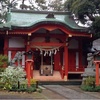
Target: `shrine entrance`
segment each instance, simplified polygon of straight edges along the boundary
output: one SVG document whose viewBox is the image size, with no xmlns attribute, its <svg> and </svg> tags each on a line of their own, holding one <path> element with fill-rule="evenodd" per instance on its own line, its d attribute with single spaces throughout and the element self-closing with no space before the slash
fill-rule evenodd
<svg viewBox="0 0 100 100">
<path fill-rule="evenodd" d="M 33 39 L 32 40 L 30 44 L 31 44 L 30 46 L 32 50 L 33 48 L 34 54 L 33 60 L 34 62 L 33 68 L 35 70 L 33 71 L 38 70 L 39 75 L 42 76 L 53 76 L 54 74 L 54 70 L 57 71 L 61 72 L 60 71 L 61 68 L 58 68 L 63 66 L 60 66 L 60 48 L 63 48 L 65 44 L 65 43 L 60 42 L 60 41 L 55 38 L 50 38 L 50 39 L 49 41 L 45 41 L 45 38 L 43 37 L 37 37 Z"/>
<path fill-rule="evenodd" d="M 43 52 L 42 50 L 42 54 L 40 50 L 36 50 L 34 51 L 33 64 L 33 78 L 39 81 L 64 81 L 62 77 L 61 76 L 60 70 L 58 65 L 59 64 L 59 60 L 56 60 L 59 59 L 59 55 L 58 57 L 59 52 L 58 50 L 57 54 L 53 54 L 49 52 L 48 53 L 47 55 L 44 50 Z M 55 60 L 56 57 L 58 59 Z M 59 70 L 55 70 L 58 68 Z"/>
<path fill-rule="evenodd" d="M 39 51 L 34 51 L 34 70 L 39 70 L 39 73 L 41 77 L 42 75 L 45 76 L 49 76 L 53 75 L 53 68 L 54 70 L 53 65 L 53 61 L 54 63 L 53 58 L 53 54 L 46 54 L 44 50 L 42 53 Z"/>
<path fill-rule="evenodd" d="M 45 55 L 45 51 L 42 55 L 41 53 L 41 62 L 40 71 L 40 75 L 49 76 L 53 75 L 53 54 L 50 55 L 46 54 Z"/>
</svg>

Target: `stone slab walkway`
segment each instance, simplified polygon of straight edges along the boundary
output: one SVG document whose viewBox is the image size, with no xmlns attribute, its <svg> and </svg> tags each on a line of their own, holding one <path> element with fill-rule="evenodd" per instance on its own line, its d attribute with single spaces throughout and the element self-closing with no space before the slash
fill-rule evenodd
<svg viewBox="0 0 100 100">
<path fill-rule="evenodd" d="M 42 88 L 42 93 L 35 92 L 33 93 L 26 93 L 24 92 L 25 93 L 20 92 L 22 93 L 14 92 L 0 91 L 0 100 L 100 100 L 100 93 L 98 92 L 85 92 L 80 89 L 79 86 L 67 85 L 43 85 L 39 87 Z"/>
<path fill-rule="evenodd" d="M 78 100 L 76 99 L 83 100 L 94 100 L 99 99 L 100 100 L 100 93 L 96 92 L 85 92 L 80 89 L 79 86 L 73 86 L 65 85 L 67 86 L 55 85 L 43 85 L 43 86 L 56 93 L 62 96 L 66 99 L 74 100 L 72 99 Z"/>
</svg>

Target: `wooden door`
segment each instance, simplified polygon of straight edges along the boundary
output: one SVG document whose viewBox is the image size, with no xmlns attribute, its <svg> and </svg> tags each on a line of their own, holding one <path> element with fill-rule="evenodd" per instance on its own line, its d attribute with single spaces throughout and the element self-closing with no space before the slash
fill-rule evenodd
<svg viewBox="0 0 100 100">
<path fill-rule="evenodd" d="M 68 64 L 69 66 L 68 70 L 71 71 L 75 71 L 76 69 L 76 52 L 75 51 L 71 51 L 70 49 L 68 56 L 68 62 L 69 60 Z"/>
</svg>

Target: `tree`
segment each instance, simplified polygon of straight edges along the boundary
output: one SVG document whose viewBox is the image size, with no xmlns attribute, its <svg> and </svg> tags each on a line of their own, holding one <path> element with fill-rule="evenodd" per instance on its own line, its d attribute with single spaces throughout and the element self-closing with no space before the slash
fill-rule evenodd
<svg viewBox="0 0 100 100">
<path fill-rule="evenodd" d="M 81 23 L 85 25 L 86 23 L 87 25 L 87 26 L 91 27 L 92 31 L 96 32 L 95 33 L 95 34 L 93 35 L 98 36 L 100 35 L 96 35 L 100 33 L 99 30 L 100 32 L 100 28 L 98 28 L 100 24 L 98 20 L 100 20 L 100 2 L 99 4 L 100 0 L 67 0 L 64 5 L 65 5 L 65 8 L 70 11 L 71 11 L 73 15 L 75 15 L 76 20 L 80 21 Z"/>
<path fill-rule="evenodd" d="M 20 9 L 30 10 L 41 11 L 45 10 L 49 11 L 47 10 L 59 11 L 63 11 L 64 9 L 63 0 L 0 0 L 1 9 L 2 9 L 2 5 L 5 5 L 5 8 Z"/>
<path fill-rule="evenodd" d="M 22 6 L 20 6 L 22 10 L 23 8 L 24 10 L 24 4 L 25 0 L 22 0 Z"/>
<path fill-rule="evenodd" d="M 98 38 L 99 36 L 100 38 L 100 17 L 98 15 L 97 17 L 96 15 L 95 20 L 92 25 L 91 28 L 94 33 L 94 37 Z"/>
<path fill-rule="evenodd" d="M 64 11 L 64 5 L 62 1 L 63 0 L 55 0 L 51 1 L 50 5 L 49 3 L 50 8 L 54 11 Z"/>
<path fill-rule="evenodd" d="M 18 2 L 17 4 L 17 2 L 21 0 L 0 0 L 0 23 L 4 23 L 8 20 L 6 20 L 7 12 L 9 12 L 9 8 L 13 8 L 16 9 L 17 7 Z"/>
<path fill-rule="evenodd" d="M 68 12 L 69 10 L 70 12 L 71 6 L 75 0 L 66 0 L 64 4 L 64 8 L 66 12 L 67 9 Z"/>
<path fill-rule="evenodd" d="M 14 8 L 15 10 L 18 4 L 18 1 L 22 1 L 20 0 L 0 0 L 0 9 L 1 7 L 1 10 L 4 5 L 6 9 L 7 8 L 9 7 L 10 8 Z"/>
<path fill-rule="evenodd" d="M 36 0 L 32 1 L 34 0 L 29 0 L 30 6 L 30 10 L 35 10 L 39 11 L 46 10 L 47 9 L 46 0 Z"/>
<path fill-rule="evenodd" d="M 32 1 L 34 0 L 29 0 L 30 6 L 32 10 L 33 7 L 35 11 L 36 10 L 42 11 L 46 10 L 49 11 L 47 10 L 59 11 L 63 11 L 64 10 L 64 6 L 62 0 L 38 0 Z M 35 6 L 34 7 L 34 5 L 35 5 Z"/>
<path fill-rule="evenodd" d="M 95 3 L 95 1 L 91 0 L 68 0 L 67 2 L 66 0 L 65 6 L 66 8 L 76 15 L 76 17 L 80 19 L 83 24 L 86 20 L 87 22 L 87 18 L 88 16 L 89 20 L 94 21 L 95 18 L 94 15 L 99 13 L 98 12 L 99 5 L 97 5 L 98 2 L 97 1 L 98 1 L 100 0 L 96 0 L 96 1 Z"/>
</svg>

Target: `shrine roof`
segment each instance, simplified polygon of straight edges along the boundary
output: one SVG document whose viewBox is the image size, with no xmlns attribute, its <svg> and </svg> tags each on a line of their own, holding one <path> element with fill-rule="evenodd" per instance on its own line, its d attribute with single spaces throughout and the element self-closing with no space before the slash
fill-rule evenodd
<svg viewBox="0 0 100 100">
<path fill-rule="evenodd" d="M 12 29 L 16 27 L 17 28 L 29 28 L 36 25 L 40 23 L 48 23 L 61 24 L 66 27 L 67 27 L 72 30 L 76 30 L 83 31 L 89 30 L 87 28 L 78 26 L 75 22 L 73 18 L 74 17 L 72 17 L 70 12 L 60 12 L 44 11 L 35 11 L 19 10 L 11 10 L 11 11 L 7 19 L 8 19 L 8 22 L 4 24 L 0 24 L 0 27 L 1 29 L 5 27 L 5 28 L 9 28 Z"/>
</svg>

